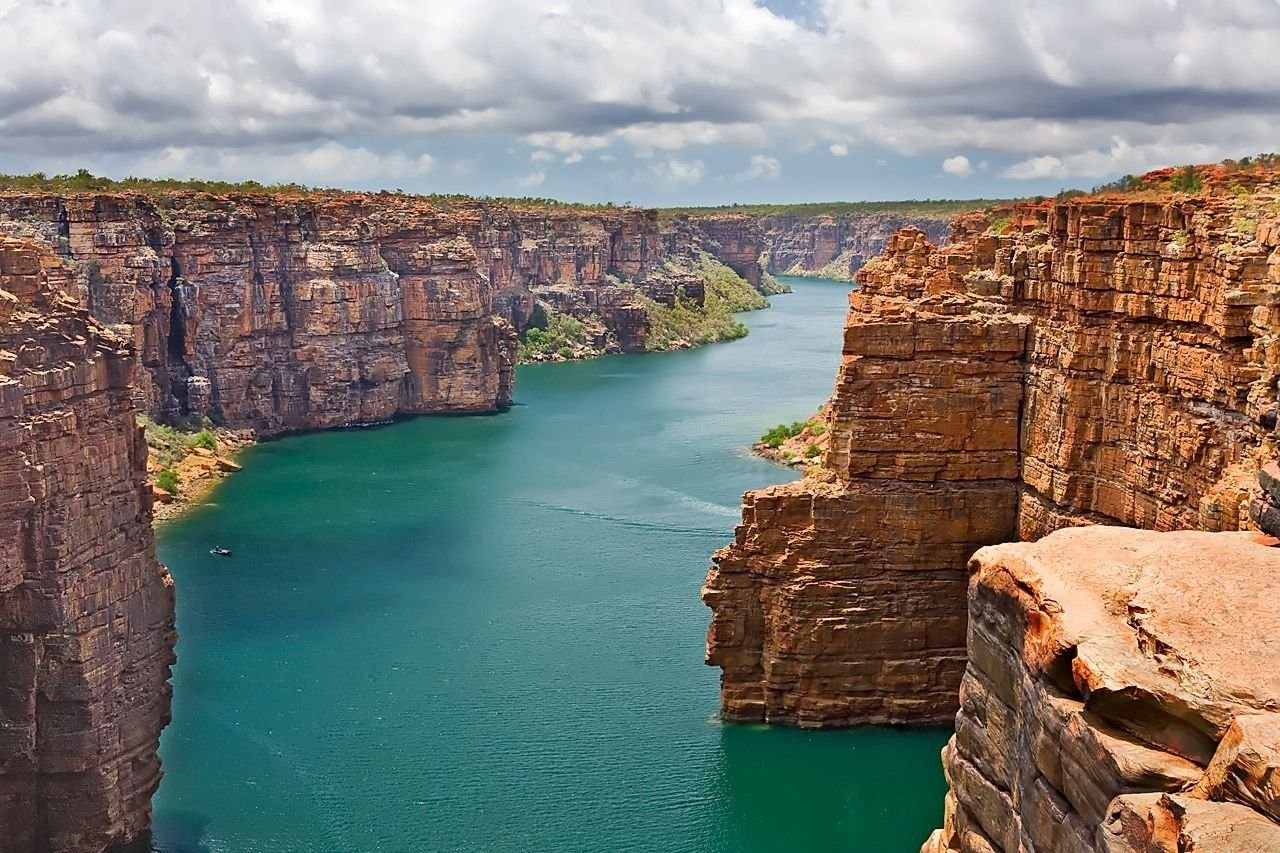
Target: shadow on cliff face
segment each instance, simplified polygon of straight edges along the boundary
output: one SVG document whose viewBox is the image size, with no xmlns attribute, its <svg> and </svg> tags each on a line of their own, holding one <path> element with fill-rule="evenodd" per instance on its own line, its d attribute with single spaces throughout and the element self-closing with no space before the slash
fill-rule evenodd
<svg viewBox="0 0 1280 853">
<path fill-rule="evenodd" d="M 198 812 L 175 811 L 162 810 L 155 813 L 151 838 L 146 839 L 145 846 L 137 846 L 117 853 L 148 853 L 148 851 L 164 851 L 164 853 L 213 853 L 213 849 L 206 843 L 207 829 L 210 821 L 208 817 Z"/>
<path fill-rule="evenodd" d="M 927 837 L 941 809 L 928 799 L 929 790 L 946 793 L 938 756 L 950 733 L 949 729 L 868 729 L 817 731 L 755 725 L 730 724 L 723 726 L 713 788 L 720 806 L 718 818 L 737 830 L 739 836 L 752 838 L 754 850 L 829 849 L 850 845 L 857 850 L 914 850 Z M 830 790 L 837 787 L 849 790 L 836 824 L 832 824 Z M 850 789 L 850 778 L 862 781 Z M 834 825 L 838 837 L 830 837 Z"/>
</svg>

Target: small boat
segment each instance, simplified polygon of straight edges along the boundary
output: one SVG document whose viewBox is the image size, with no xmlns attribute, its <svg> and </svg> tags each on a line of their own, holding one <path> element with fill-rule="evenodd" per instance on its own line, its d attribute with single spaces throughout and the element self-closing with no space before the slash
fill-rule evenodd
<svg viewBox="0 0 1280 853">
<path fill-rule="evenodd" d="M 220 556 L 231 556 L 232 552 L 228 549 L 220 547 L 215 547 L 210 550 L 210 554 Z"/>
</svg>

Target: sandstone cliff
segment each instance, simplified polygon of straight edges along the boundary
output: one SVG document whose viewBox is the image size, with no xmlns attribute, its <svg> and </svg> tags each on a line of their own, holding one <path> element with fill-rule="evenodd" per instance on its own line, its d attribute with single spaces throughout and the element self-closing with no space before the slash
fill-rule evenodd
<svg viewBox="0 0 1280 853">
<path fill-rule="evenodd" d="M 0 851 L 96 851 L 140 838 L 150 826 L 150 799 L 160 781 L 158 738 L 169 716 L 169 674 L 175 639 L 172 585 L 167 570 L 156 562 L 144 481 L 146 451 L 131 398 L 134 358 L 128 344 L 104 329 L 62 291 L 75 283 L 61 263 L 28 243 L 0 239 L 0 829 Z"/>
<path fill-rule="evenodd" d="M 1280 765 L 1280 553 L 1248 533 L 1152 532 L 1104 526 L 1057 531 L 1035 544 L 1002 545 L 980 550 L 972 561 L 969 600 L 969 661 L 961 688 L 955 735 L 943 754 L 949 786 L 944 827 L 931 836 L 922 853 L 978 853 L 1204 851 L 1249 853 L 1280 849 L 1280 799 L 1275 782 Z"/>
<path fill-rule="evenodd" d="M 883 252 L 893 234 L 906 227 L 918 227 L 936 244 L 945 244 L 950 232 L 949 217 L 886 213 L 811 215 L 778 215 L 761 217 L 758 226 L 762 234 L 762 264 L 773 274 L 823 277 L 849 281 L 860 268 Z"/>
<path fill-rule="evenodd" d="M 937 250 L 917 228 L 902 232 L 858 275 L 863 289 L 853 295 L 831 414 L 830 440 L 820 465 L 801 482 L 747 495 L 735 543 L 717 554 L 703 594 L 713 613 L 706 660 L 723 668 L 722 697 L 726 717 L 814 725 L 950 721 L 965 663 L 965 563 L 976 548 L 1019 538 L 1036 539 L 1060 527 L 1099 522 L 1157 529 L 1237 530 L 1247 526 L 1256 452 L 1275 426 L 1280 262 L 1280 192 L 1267 183 L 1233 193 L 1148 199 L 1076 199 L 1061 204 L 1021 205 L 997 222 L 962 216 L 949 246 Z"/>
<path fill-rule="evenodd" d="M 340 193 L 301 196 L 237 193 L 222 195 L 179 191 L 155 197 L 138 193 L 0 193 L 0 229 L 44 242 L 81 272 L 71 290 L 93 316 L 134 341 L 140 368 L 139 405 L 159 421 L 193 413 L 259 435 L 388 419 L 403 413 L 492 411 L 510 404 L 516 336 L 542 311 L 557 312 L 592 324 L 601 352 L 644 350 L 648 331 L 647 304 L 701 303 L 700 280 L 672 261 L 711 251 L 759 279 L 756 244 L 713 241 L 694 228 L 664 236 L 655 212 L 632 209 L 512 206 L 498 202 Z"/>
</svg>

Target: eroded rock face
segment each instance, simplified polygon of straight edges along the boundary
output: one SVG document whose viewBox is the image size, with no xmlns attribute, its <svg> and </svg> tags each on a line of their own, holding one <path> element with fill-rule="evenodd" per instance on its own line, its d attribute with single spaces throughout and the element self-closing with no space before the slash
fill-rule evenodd
<svg viewBox="0 0 1280 853">
<path fill-rule="evenodd" d="M 964 620 L 964 561 L 980 546 L 1020 538 L 1034 540 L 1062 527 L 1097 523 L 1217 531 L 1247 529 L 1259 446 L 1275 425 L 1277 377 L 1280 373 L 1280 221 L 1274 213 L 1280 194 L 1263 186 L 1251 194 L 1152 201 L 1086 199 L 1015 207 L 998 230 L 980 215 L 957 219 L 952 244 L 938 250 L 918 228 L 895 234 L 882 257 L 860 270 L 861 292 L 853 293 L 823 461 L 797 484 L 748 496 L 735 543 L 716 555 L 703 595 L 713 612 L 706 660 L 723 668 L 722 704 L 727 717 L 815 725 L 946 721 L 955 708 L 964 655 L 957 628 Z M 839 522 L 830 520 L 831 495 L 839 495 Z"/>
<path fill-rule="evenodd" d="M 127 343 L 104 329 L 63 290 L 76 284 L 59 262 L 30 243 L 0 239 L 0 851 L 96 851 L 140 838 L 150 826 L 151 798 L 159 783 L 158 738 L 169 717 L 169 673 L 175 640 L 173 588 L 168 571 L 155 560 L 149 499 L 144 487 L 146 449 L 131 397 L 135 358 Z"/>
<path fill-rule="evenodd" d="M 923 231 L 934 244 L 943 245 L 949 237 L 950 227 L 948 219 L 888 214 L 847 214 L 810 217 L 780 216 L 763 217 L 760 222 L 768 271 L 775 274 L 809 275 L 821 272 L 835 278 L 850 278 L 869 261 L 882 253 L 895 233 L 907 227 L 916 227 Z"/>
<path fill-rule="evenodd" d="M 64 195 L 0 194 L 0 226 L 41 240 L 81 270 L 71 289 L 96 318 L 134 340 L 142 372 L 137 402 L 156 419 L 201 412 L 234 429 L 251 428 L 260 434 L 377 421 L 408 413 L 493 411 L 510 404 L 516 333 L 528 325 L 538 299 L 599 324 L 609 352 L 643 350 L 648 327 L 641 295 L 670 300 L 680 285 L 699 291 L 700 283 L 674 280 L 663 264 L 667 249 L 654 212 L 629 209 L 516 209 L 497 203 L 458 200 L 445 203 L 394 195 L 322 194 L 302 197 L 177 193 L 163 198 L 107 193 Z"/>
<path fill-rule="evenodd" d="M 1035 544 L 1003 544 L 978 551 L 970 566 L 968 660 L 955 734 L 942 756 L 949 784 L 945 824 L 924 847 L 925 853 L 988 851 L 1254 851 L 1280 849 L 1280 794 L 1275 785 L 1280 759 L 1280 550 L 1259 543 L 1258 534 L 1186 532 L 1163 533 L 1108 527 L 1058 530 Z"/>
</svg>

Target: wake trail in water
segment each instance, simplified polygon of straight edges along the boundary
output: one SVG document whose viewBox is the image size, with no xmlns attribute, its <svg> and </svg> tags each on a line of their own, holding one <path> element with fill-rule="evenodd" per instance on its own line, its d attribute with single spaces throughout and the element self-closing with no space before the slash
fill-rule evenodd
<svg viewBox="0 0 1280 853">
<path fill-rule="evenodd" d="M 685 526 L 627 518 L 547 502 L 528 499 L 512 498 L 505 502 L 543 510 L 573 515 L 607 522 L 630 528 L 656 531 L 678 535 L 724 537 L 726 533 L 725 529 Z"/>
</svg>

